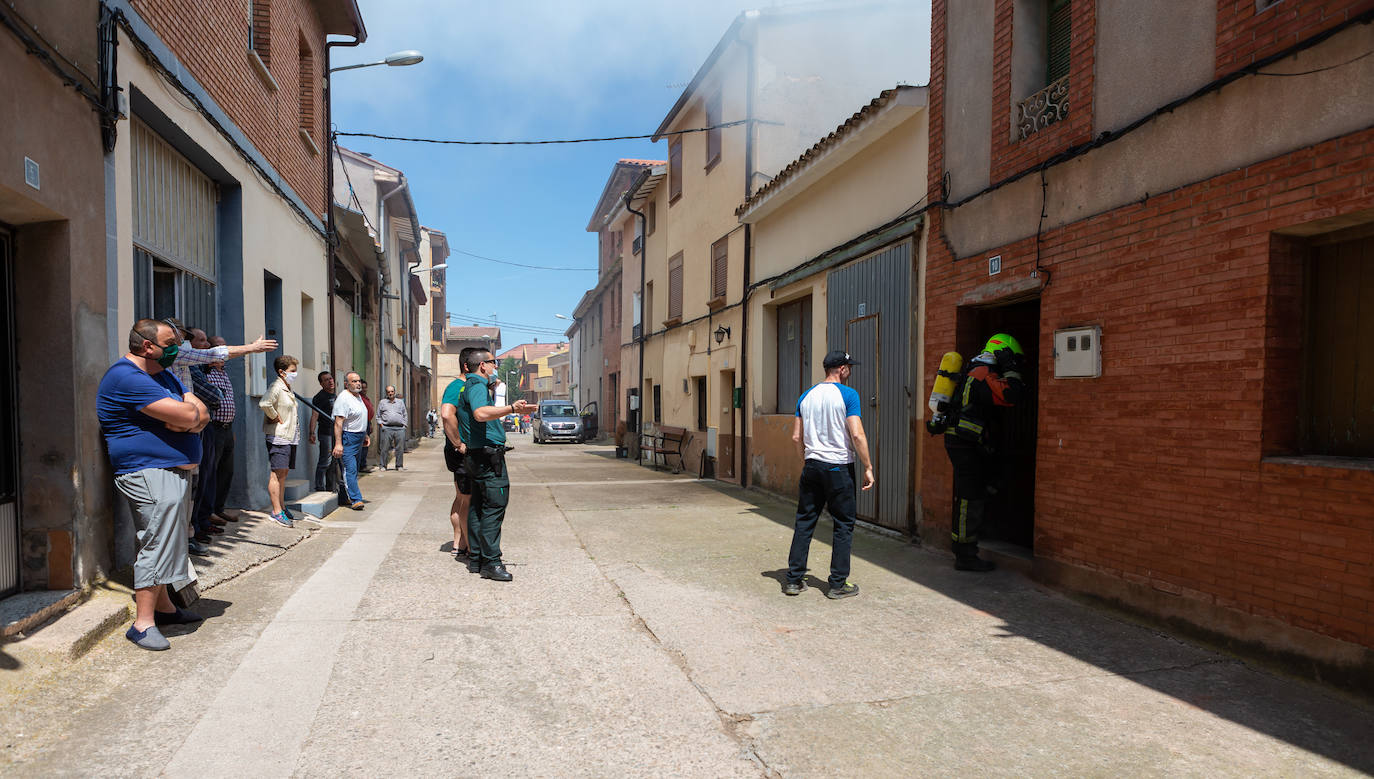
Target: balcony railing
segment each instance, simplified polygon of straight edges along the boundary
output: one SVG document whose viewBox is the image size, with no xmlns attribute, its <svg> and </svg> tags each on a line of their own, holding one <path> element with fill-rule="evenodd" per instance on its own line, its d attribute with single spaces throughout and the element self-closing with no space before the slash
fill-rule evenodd
<svg viewBox="0 0 1374 779">
<path fill-rule="evenodd" d="M 1069 77 L 1065 75 L 1019 103 L 1017 121 L 1020 139 L 1024 140 L 1034 133 L 1068 117 L 1068 106 Z"/>
<path fill-rule="evenodd" d="M 640 254 L 643 249 L 644 240 L 643 236 L 638 236 L 633 239 L 632 246 L 632 251 L 634 255 Z"/>
<path fill-rule="evenodd" d="M 640 324 L 632 325 L 632 341 L 639 341 L 642 335 L 642 327 Z"/>
</svg>

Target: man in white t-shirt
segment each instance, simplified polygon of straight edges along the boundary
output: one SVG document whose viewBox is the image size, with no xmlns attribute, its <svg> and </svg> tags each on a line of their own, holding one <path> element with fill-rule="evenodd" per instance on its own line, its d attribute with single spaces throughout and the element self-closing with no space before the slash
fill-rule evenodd
<svg viewBox="0 0 1374 779">
<path fill-rule="evenodd" d="M 843 383 L 850 377 L 850 366 L 858 364 L 845 351 L 831 351 L 824 358 L 825 379 L 805 392 L 798 401 L 792 438 L 804 463 L 800 483 L 794 535 L 789 554 L 789 566 L 783 593 L 790 596 L 798 595 L 807 588 L 804 581 L 810 544 L 822 509 L 827 507 L 834 523 L 828 598 L 839 599 L 857 595 L 860 587 L 848 581 L 853 531 L 857 520 L 854 459 L 855 454 L 863 468 L 862 490 L 871 489 L 875 480 L 860 412 L 861 403 L 857 392 Z"/>
<path fill-rule="evenodd" d="M 357 479 L 360 451 L 371 445 L 367 431 L 367 409 L 360 397 L 362 382 L 360 375 L 354 371 L 345 375 L 344 390 L 336 397 L 332 410 L 334 418 L 335 442 L 332 454 L 336 461 L 342 461 L 344 468 L 344 482 L 347 498 L 353 510 L 361 510 L 365 507 Z"/>
</svg>

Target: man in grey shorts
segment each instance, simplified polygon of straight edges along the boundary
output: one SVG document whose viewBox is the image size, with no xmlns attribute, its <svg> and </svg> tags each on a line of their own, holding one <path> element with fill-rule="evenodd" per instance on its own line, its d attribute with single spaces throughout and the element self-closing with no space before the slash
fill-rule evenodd
<svg viewBox="0 0 1374 779">
<path fill-rule="evenodd" d="M 200 432 L 209 422 L 209 412 L 195 394 L 166 369 L 174 363 L 181 342 L 178 332 L 163 322 L 144 318 L 135 323 L 128 336 L 129 352 L 107 370 L 97 390 L 97 413 L 115 474 L 115 488 L 128 503 L 137 533 L 137 549 L 134 564 L 135 618 L 125 637 L 146 650 L 165 650 L 170 646 L 158 626 L 200 621 L 201 617 L 171 604 L 165 585 L 189 578 L 187 534 L 191 508 L 190 476 L 202 458 Z"/>
</svg>

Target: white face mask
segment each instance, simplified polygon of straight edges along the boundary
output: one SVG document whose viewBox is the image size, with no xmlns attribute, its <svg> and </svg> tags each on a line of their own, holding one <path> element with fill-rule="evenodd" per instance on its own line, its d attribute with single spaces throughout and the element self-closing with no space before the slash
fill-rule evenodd
<svg viewBox="0 0 1374 779">
<path fill-rule="evenodd" d="M 285 381 L 289 384 L 293 384 L 298 375 L 298 371 L 287 371 L 284 375 Z"/>
</svg>

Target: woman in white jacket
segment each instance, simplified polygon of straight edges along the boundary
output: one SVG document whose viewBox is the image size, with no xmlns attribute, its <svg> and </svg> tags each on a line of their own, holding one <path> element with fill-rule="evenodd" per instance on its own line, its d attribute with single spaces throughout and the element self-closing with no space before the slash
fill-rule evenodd
<svg viewBox="0 0 1374 779">
<path fill-rule="evenodd" d="M 295 467 L 296 451 L 300 436 L 297 415 L 297 402 L 291 387 L 298 374 L 298 360 L 288 355 L 283 355 L 275 358 L 274 365 L 278 377 L 258 403 L 264 414 L 263 427 L 271 471 L 268 484 L 271 503 L 271 518 L 286 527 L 292 527 L 292 519 L 284 507 L 284 490 L 288 471 Z"/>
</svg>

